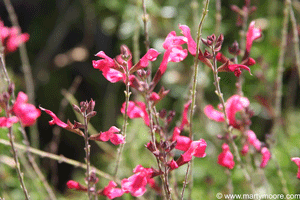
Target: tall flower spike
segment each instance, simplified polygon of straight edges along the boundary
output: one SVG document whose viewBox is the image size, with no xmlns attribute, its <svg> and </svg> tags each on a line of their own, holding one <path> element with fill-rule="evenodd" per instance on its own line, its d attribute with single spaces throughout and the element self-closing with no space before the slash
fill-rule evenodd
<svg viewBox="0 0 300 200">
<path fill-rule="evenodd" d="M 233 169 L 235 164 L 234 159 L 234 157 L 230 150 L 229 146 L 227 146 L 229 145 L 225 143 L 222 145 L 222 149 L 223 151 L 219 154 L 218 159 L 218 164 L 220 164 L 220 165 L 228 168 L 229 169 Z"/>
<path fill-rule="evenodd" d="M 21 92 L 19 92 L 16 100 L 12 108 L 13 113 L 20 119 L 22 125 L 25 126 L 30 126 L 34 124 L 39 116 L 41 115 L 41 111 L 34 106 L 34 105 L 27 103 L 28 101 L 28 97 L 25 93 Z"/>
</svg>

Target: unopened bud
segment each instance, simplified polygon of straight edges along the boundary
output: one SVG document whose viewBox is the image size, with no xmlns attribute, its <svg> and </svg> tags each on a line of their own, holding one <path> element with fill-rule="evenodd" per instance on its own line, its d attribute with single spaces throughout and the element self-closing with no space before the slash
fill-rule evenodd
<svg viewBox="0 0 300 200">
<path fill-rule="evenodd" d="M 74 104 L 72 105 L 74 110 L 79 113 L 81 113 L 81 111 L 79 107 L 76 105 Z"/>
<path fill-rule="evenodd" d="M 10 83 L 8 87 L 8 94 L 11 95 L 12 95 L 15 89 L 15 87 L 14 83 Z"/>
</svg>

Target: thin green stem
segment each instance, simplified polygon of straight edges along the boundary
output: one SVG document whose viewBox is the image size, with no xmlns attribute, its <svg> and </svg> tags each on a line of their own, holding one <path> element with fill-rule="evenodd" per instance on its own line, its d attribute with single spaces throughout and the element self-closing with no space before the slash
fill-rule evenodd
<svg viewBox="0 0 300 200">
<path fill-rule="evenodd" d="M 232 128 L 229 124 L 229 122 L 227 114 L 225 108 L 225 102 L 223 97 L 223 93 L 221 92 L 220 83 L 220 78 L 218 75 L 218 70 L 217 66 L 216 53 L 214 52 L 214 48 L 212 48 L 213 58 L 213 70 L 214 80 L 214 84 L 216 88 L 215 92 L 218 97 L 220 102 L 222 106 L 222 111 L 224 115 L 224 119 L 225 119 L 224 123 L 226 127 L 226 132 L 228 133 L 229 137 L 229 143 L 233 145 L 232 146 L 234 150 L 234 155 L 238 162 L 241 168 L 243 173 L 246 180 L 249 184 L 253 193 L 255 193 L 255 188 L 250 175 L 249 174 L 246 169 L 242 162 L 237 145 L 235 143 L 232 137 Z"/>
<path fill-rule="evenodd" d="M 22 189 L 25 196 L 25 199 L 28 200 L 30 199 L 30 197 L 26 188 L 23 176 L 23 173 L 21 171 L 20 164 L 18 158 L 17 151 L 15 147 L 14 140 L 13 132 L 12 131 L 12 127 L 11 127 L 9 128 L 8 129 L 8 133 L 11 149 L 12 147 L 12 152 L 16 167 L 16 169 L 21 186 Z"/>
<path fill-rule="evenodd" d="M 84 137 L 85 143 L 86 161 L 86 176 L 87 186 L 88 198 L 91 199 L 92 199 L 91 187 L 90 176 L 90 147 L 89 143 L 88 126 L 88 120 L 86 110 L 83 116 L 84 118 Z"/>
<path fill-rule="evenodd" d="M 193 139 L 193 127 L 192 129 L 193 121 L 192 123 L 194 113 L 196 98 L 197 77 L 198 75 L 198 66 L 199 60 L 198 58 L 200 50 L 200 41 L 202 33 L 202 28 L 204 21 L 205 18 L 208 12 L 208 10 L 209 0 L 206 0 L 206 1 L 202 14 L 198 28 L 197 35 L 197 46 L 193 69 L 194 71 L 193 75 L 193 79 L 191 95 L 191 102 L 190 115 L 189 122 L 190 120 L 189 129 L 189 136 L 192 141 Z M 187 185 L 188 180 L 189 178 L 189 184 L 193 185 L 193 178 L 192 171 L 192 167 L 188 167 L 187 170 L 187 174 L 191 173 L 190 174 L 190 176 L 186 176 L 183 187 L 182 191 L 181 198 L 183 198 L 186 185 Z M 191 190 L 190 193 L 189 198 L 191 198 Z M 190 173 L 189 171 L 190 169 Z"/>
<path fill-rule="evenodd" d="M 125 62 L 125 68 L 126 80 L 125 82 L 126 86 L 126 90 L 124 91 L 125 95 L 125 109 L 123 125 L 122 131 L 122 135 L 126 138 L 127 128 L 128 122 L 128 109 L 129 101 L 131 93 L 130 91 L 129 72 L 128 64 L 129 63 Z M 120 163 L 120 162 L 122 155 L 122 151 L 123 153 L 125 143 L 122 143 L 118 149 L 118 152 L 116 164 L 114 175 L 115 179 L 117 176 L 118 171 Z"/>
<path fill-rule="evenodd" d="M 29 147 L 29 148 L 23 145 L 16 143 L 14 144 L 15 148 L 22 151 L 28 151 L 43 158 L 49 158 L 58 161 L 58 163 L 66 163 L 75 167 L 81 168 L 86 170 L 86 166 L 87 167 L 85 163 L 78 162 L 78 161 L 67 158 L 62 155 L 56 155 L 48 152 L 42 151 L 38 149 L 31 147 Z M 113 178 L 112 176 L 94 167 L 97 175 L 108 180 L 112 180 Z M 7 146 L 11 146 L 10 142 L 9 141 L 4 139 L 0 139 L 0 143 Z M 116 178 L 116 182 L 120 184 L 120 180 Z"/>
</svg>

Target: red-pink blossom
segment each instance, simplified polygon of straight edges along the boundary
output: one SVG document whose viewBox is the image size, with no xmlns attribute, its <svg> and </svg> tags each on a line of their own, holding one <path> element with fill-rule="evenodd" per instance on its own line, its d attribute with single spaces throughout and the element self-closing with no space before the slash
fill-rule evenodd
<svg viewBox="0 0 300 200">
<path fill-rule="evenodd" d="M 51 111 L 41 107 L 38 107 L 43 111 L 44 111 L 53 118 L 50 122 L 49 120 L 49 125 L 55 125 L 55 124 L 63 128 L 68 128 L 69 126 L 69 125 L 63 122 Z"/>
<path fill-rule="evenodd" d="M 129 101 L 128 103 L 128 107 L 127 114 L 130 119 L 137 118 L 143 118 L 146 125 L 149 126 L 149 117 L 147 112 L 146 109 L 145 103 L 141 102 L 137 102 Z M 124 102 L 121 109 L 121 113 L 125 114 L 125 110 L 126 102 Z"/>
<path fill-rule="evenodd" d="M 194 40 L 191 35 L 190 28 L 188 26 L 184 25 L 179 25 L 179 27 L 181 30 L 183 35 L 186 37 L 187 41 L 188 51 L 189 51 L 191 55 L 196 56 L 197 50 L 197 45 L 195 41 Z M 212 69 L 213 69 L 211 62 L 206 58 L 203 55 L 202 51 L 199 48 L 199 52 L 198 59 L 206 65 Z"/>
<path fill-rule="evenodd" d="M 180 157 L 176 162 L 177 162 L 178 166 L 180 166 L 184 164 L 189 162 L 192 158 L 192 156 L 198 157 L 201 158 L 206 156 L 205 150 L 207 145 L 205 140 L 203 139 L 198 140 L 200 141 L 192 141 L 192 142 L 189 147 L 187 151 L 183 154 Z"/>
<path fill-rule="evenodd" d="M 183 36 L 176 36 L 176 32 L 174 31 L 173 31 L 169 33 L 166 38 L 163 44 L 163 48 L 167 50 L 168 49 L 173 46 L 181 45 L 187 43 L 187 39 Z"/>
<path fill-rule="evenodd" d="M 87 191 L 87 188 L 79 183 L 75 181 L 71 180 L 70 179 L 67 183 L 67 186 L 69 189 L 73 189 L 81 191 Z"/>
<path fill-rule="evenodd" d="M 246 36 L 246 51 L 249 53 L 251 49 L 253 41 L 261 37 L 262 36 L 261 29 L 257 28 L 255 28 L 255 21 L 252 21 L 249 26 Z"/>
<path fill-rule="evenodd" d="M 233 95 L 226 101 L 225 106 L 225 111 L 227 115 L 229 123 L 229 125 L 233 126 L 235 128 L 239 128 L 239 124 L 236 119 L 235 117 L 236 113 L 244 109 L 250 105 L 250 104 L 249 100 L 245 97 L 244 97 L 237 95 Z M 224 114 L 221 112 L 214 109 L 211 105 L 207 105 L 204 109 L 204 112 L 208 118 L 218 122 L 221 122 L 225 120 L 224 118 Z"/>
<path fill-rule="evenodd" d="M 260 167 L 263 168 L 266 166 L 271 157 L 271 154 L 267 147 L 263 147 L 261 150 L 262 157 L 262 161 Z"/>
<path fill-rule="evenodd" d="M 17 27 L 13 27 L 9 28 L 10 27 L 5 27 L 3 22 L 0 19 L 0 34 L 1 40 L 3 44 L 6 48 L 5 49 L 6 52 L 12 52 L 16 51 L 19 46 L 29 40 L 29 35 L 30 34 L 26 33 L 21 34 L 21 32 Z"/>
<path fill-rule="evenodd" d="M 295 162 L 295 163 L 298 167 L 298 169 L 297 178 L 300 179 L 300 158 L 298 157 L 294 157 L 290 159 L 294 162 Z"/>
<path fill-rule="evenodd" d="M 102 194 L 110 199 L 114 199 L 114 198 L 122 196 L 124 193 L 124 191 L 120 188 L 116 188 L 117 184 L 113 181 L 110 181 L 108 185 L 105 187 L 101 193 Z"/>
<path fill-rule="evenodd" d="M 28 101 L 28 97 L 25 93 L 21 92 L 19 92 L 16 100 L 12 108 L 13 113 L 20 119 L 22 125 L 25 126 L 30 126 L 34 124 L 39 116 L 41 115 L 41 111 L 34 106 L 34 105 L 27 103 Z"/>
<path fill-rule="evenodd" d="M 232 154 L 228 145 L 229 144 L 224 143 L 222 146 L 222 150 L 224 150 L 219 154 L 218 159 L 218 164 L 220 164 L 222 166 L 226 167 L 230 169 L 233 169 L 234 165 L 235 165 L 234 158 L 233 154 Z"/>
<path fill-rule="evenodd" d="M 247 136 L 247 140 L 249 144 L 251 144 L 258 152 L 261 148 L 261 142 L 257 139 L 256 134 L 251 130 L 249 130 L 246 132 Z"/>
<path fill-rule="evenodd" d="M 104 59 L 98 60 L 93 60 L 92 62 L 93 66 L 95 69 L 99 69 L 99 71 L 102 71 L 104 77 L 109 81 L 113 83 L 123 80 L 125 83 L 126 79 L 125 70 L 122 65 L 124 61 L 121 55 L 116 56 L 115 60 L 106 55 L 102 50 L 95 55 L 97 56 Z M 135 66 L 132 66 L 131 55 L 131 51 L 130 53 L 129 49 L 125 46 L 122 47 L 126 48 L 126 52 L 128 53 L 130 58 L 127 62 L 128 66 L 128 71 L 129 69 L 131 74 L 132 73 L 137 70 L 143 68 L 147 67 L 149 65 L 149 61 L 155 61 L 157 57 L 160 54 L 154 49 L 149 49 L 148 51 L 140 60 Z M 132 76 L 134 75 L 129 75 Z M 133 77 L 129 78 L 130 79 Z"/>
<path fill-rule="evenodd" d="M 171 161 L 166 164 L 170 167 L 171 170 L 177 169 L 179 167 L 176 161 L 172 159 Z"/>
<path fill-rule="evenodd" d="M 18 122 L 20 120 L 15 116 L 13 116 L 8 118 L 4 117 L 0 117 L 0 128 L 6 127 L 7 128 L 11 127 L 13 124 Z"/>
<path fill-rule="evenodd" d="M 131 195 L 136 197 L 141 196 L 146 192 L 146 186 L 149 181 L 150 180 L 153 173 L 153 170 L 150 168 L 145 168 L 140 165 L 138 165 L 133 171 L 135 174 L 131 176 L 128 178 L 126 178 L 121 181 L 122 189 L 125 193 L 131 193 Z"/>
<path fill-rule="evenodd" d="M 114 126 L 112 126 L 109 130 L 105 132 L 101 132 L 101 133 L 96 135 L 96 137 L 91 136 L 91 139 L 98 141 L 102 141 L 105 142 L 109 140 L 115 145 L 117 145 L 125 143 L 125 137 L 121 134 L 115 134 L 119 132 L 121 130 Z"/>
<path fill-rule="evenodd" d="M 247 155 L 247 154 L 249 150 L 249 146 L 246 142 L 243 146 L 242 151 L 241 149 L 241 153 L 243 156 Z"/>
</svg>

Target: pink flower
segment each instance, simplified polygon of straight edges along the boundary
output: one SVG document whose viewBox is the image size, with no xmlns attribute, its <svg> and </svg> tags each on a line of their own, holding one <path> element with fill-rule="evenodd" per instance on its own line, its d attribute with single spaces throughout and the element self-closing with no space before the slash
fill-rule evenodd
<svg viewBox="0 0 300 200">
<path fill-rule="evenodd" d="M 261 142 L 257 139 L 256 135 L 252 130 L 248 130 L 246 134 L 247 134 L 247 140 L 249 143 L 250 144 L 258 151 L 261 149 Z"/>
<path fill-rule="evenodd" d="M 19 46 L 29 40 L 29 34 L 27 33 L 20 34 L 21 31 L 18 28 L 14 27 L 9 28 L 4 26 L 4 24 L 0 19 L 0 34 L 1 40 L 3 44 L 6 48 L 5 49 L 6 52 L 12 52 L 16 51 Z"/>
<path fill-rule="evenodd" d="M 146 192 L 146 187 L 147 183 L 151 180 L 151 177 L 153 173 L 153 170 L 149 168 L 144 168 L 140 165 L 138 165 L 133 171 L 135 174 L 131 176 L 128 178 L 126 178 L 121 181 L 122 189 L 125 193 L 131 193 L 131 195 L 136 197 L 141 196 Z"/>
<path fill-rule="evenodd" d="M 226 167 L 230 169 L 233 169 L 234 165 L 235 165 L 234 158 L 233 154 L 230 152 L 230 148 L 229 148 L 228 144 L 224 143 L 222 146 L 222 150 L 224 150 L 219 154 L 218 159 L 218 164 L 220 164 L 222 166 Z"/>
<path fill-rule="evenodd" d="M 243 156 L 247 155 L 247 154 L 249 150 L 249 146 L 246 142 L 246 144 L 244 144 L 242 150 L 241 149 L 241 153 Z"/>
<path fill-rule="evenodd" d="M 20 120 L 15 116 L 7 118 L 5 117 L 0 117 L 0 128 L 6 127 L 7 128 L 11 127 L 13 124 L 18 122 Z"/>
<path fill-rule="evenodd" d="M 263 168 L 266 166 L 271 157 L 271 153 L 269 151 L 267 147 L 263 147 L 261 150 L 262 157 L 262 161 L 260 167 Z"/>
<path fill-rule="evenodd" d="M 186 38 L 187 39 L 188 51 L 194 56 L 196 56 L 197 46 L 196 42 L 194 40 L 191 35 L 190 28 L 188 26 L 184 25 L 179 25 L 180 30 L 181 28 L 182 33 Z M 203 55 L 202 51 L 199 48 L 199 54 L 198 59 L 206 65 L 212 69 L 213 69 L 211 62 L 206 58 Z"/>
<path fill-rule="evenodd" d="M 125 143 L 125 137 L 121 134 L 114 134 L 120 132 L 120 131 L 121 130 L 114 126 L 112 126 L 108 131 L 104 132 L 102 132 L 96 135 L 93 135 L 89 138 L 92 140 L 100 141 L 104 141 L 105 142 L 109 140 L 115 145 L 117 145 Z"/>
<path fill-rule="evenodd" d="M 126 81 L 125 68 L 123 68 L 122 63 L 124 62 L 121 55 L 118 55 L 115 60 L 106 55 L 102 50 L 95 55 L 97 56 L 104 59 L 98 60 L 93 60 L 92 62 L 93 66 L 95 69 L 99 69 L 99 71 L 102 71 L 104 77 L 109 81 L 113 83 L 123 80 L 124 82 Z M 155 61 L 157 57 L 160 54 L 154 49 L 149 49 L 148 51 L 140 60 L 135 66 L 132 66 L 131 57 L 131 53 L 128 48 L 124 45 L 122 46 L 126 51 L 126 52 L 130 58 L 127 62 L 130 73 L 132 73 L 139 69 L 147 67 L 149 65 L 149 61 Z M 128 79 L 132 79 L 132 76 L 131 78 Z"/>
<path fill-rule="evenodd" d="M 201 158 L 206 156 L 205 150 L 207 145 L 205 140 L 203 139 L 198 140 L 200 141 L 193 141 L 190 145 L 187 151 L 179 157 L 179 158 L 176 162 L 178 166 L 180 166 L 184 164 L 189 162 L 192 158 L 192 156 L 198 157 Z"/>
<path fill-rule="evenodd" d="M 233 127 L 238 129 L 239 128 L 239 124 L 236 119 L 235 117 L 236 113 L 244 109 L 249 106 L 250 102 L 249 101 L 246 97 L 242 97 L 238 95 L 233 95 L 226 101 L 225 106 L 225 111 L 227 115 L 229 121 L 229 125 L 233 126 Z M 222 122 L 226 119 L 224 119 L 224 114 L 221 112 L 214 109 L 211 105 L 207 105 L 204 109 L 204 112 L 208 118 L 218 122 Z"/>
<path fill-rule="evenodd" d="M 41 107 L 38 107 L 43 111 L 44 111 L 53 118 L 51 119 L 53 120 L 49 121 L 49 125 L 51 125 L 51 126 L 56 124 L 57 125 L 60 127 L 72 132 L 73 132 L 81 136 L 84 136 L 83 132 L 80 130 L 78 129 L 80 128 L 74 127 L 74 125 L 70 122 L 68 120 L 67 124 L 63 122 L 51 111 Z"/>
<path fill-rule="evenodd" d="M 19 92 L 16 100 L 12 108 L 13 113 L 20 119 L 22 125 L 25 126 L 29 126 L 33 125 L 41 114 L 40 110 L 35 107 L 34 105 L 27 103 L 28 101 L 28 97 L 25 93 L 21 92 Z"/>
<path fill-rule="evenodd" d="M 53 120 L 49 121 L 49 125 L 55 125 L 55 124 L 63 128 L 68 128 L 69 126 L 69 125 L 63 122 L 51 111 L 41 107 L 38 107 L 43 111 L 44 111 L 53 118 L 51 119 Z"/>
<path fill-rule="evenodd" d="M 110 199 L 114 199 L 114 198 L 122 196 L 124 193 L 124 191 L 122 189 L 118 188 L 116 188 L 117 184 L 113 181 L 110 181 L 108 185 L 108 186 L 105 187 L 101 193 L 102 194 L 105 196 L 106 196 Z"/>
<path fill-rule="evenodd" d="M 186 49 L 183 49 L 181 45 L 185 43 L 186 43 L 186 39 L 184 37 L 180 36 L 176 36 L 176 34 L 173 30 L 171 33 L 169 33 L 165 40 L 165 42 L 163 44 L 163 48 L 167 50 L 165 52 L 163 58 L 158 70 L 155 75 L 152 82 L 152 87 L 154 87 L 158 82 L 161 78 L 162 76 L 165 72 L 167 68 L 168 63 L 171 62 L 179 62 L 185 59 L 187 55 L 188 54 Z"/>
<path fill-rule="evenodd" d="M 298 169 L 297 178 L 300 179 L 300 158 L 298 157 L 294 157 L 290 159 L 294 162 L 295 162 L 295 163 L 298 167 Z"/>
<path fill-rule="evenodd" d="M 70 189 L 73 189 L 81 191 L 88 191 L 86 190 L 88 189 L 79 183 L 75 181 L 71 180 L 70 179 L 67 183 L 67 187 Z"/>
<path fill-rule="evenodd" d="M 130 119 L 137 118 L 143 118 L 146 125 L 149 126 L 149 117 L 147 112 L 146 109 L 145 103 L 141 102 L 137 102 L 129 101 L 127 114 Z M 121 109 L 121 113 L 125 114 L 125 110 L 126 102 L 124 102 Z"/>
<path fill-rule="evenodd" d="M 261 37 L 262 36 L 261 29 L 257 28 L 255 28 L 255 21 L 252 21 L 249 26 L 249 28 L 246 35 L 246 51 L 249 53 L 251 49 L 253 41 Z"/>
</svg>

